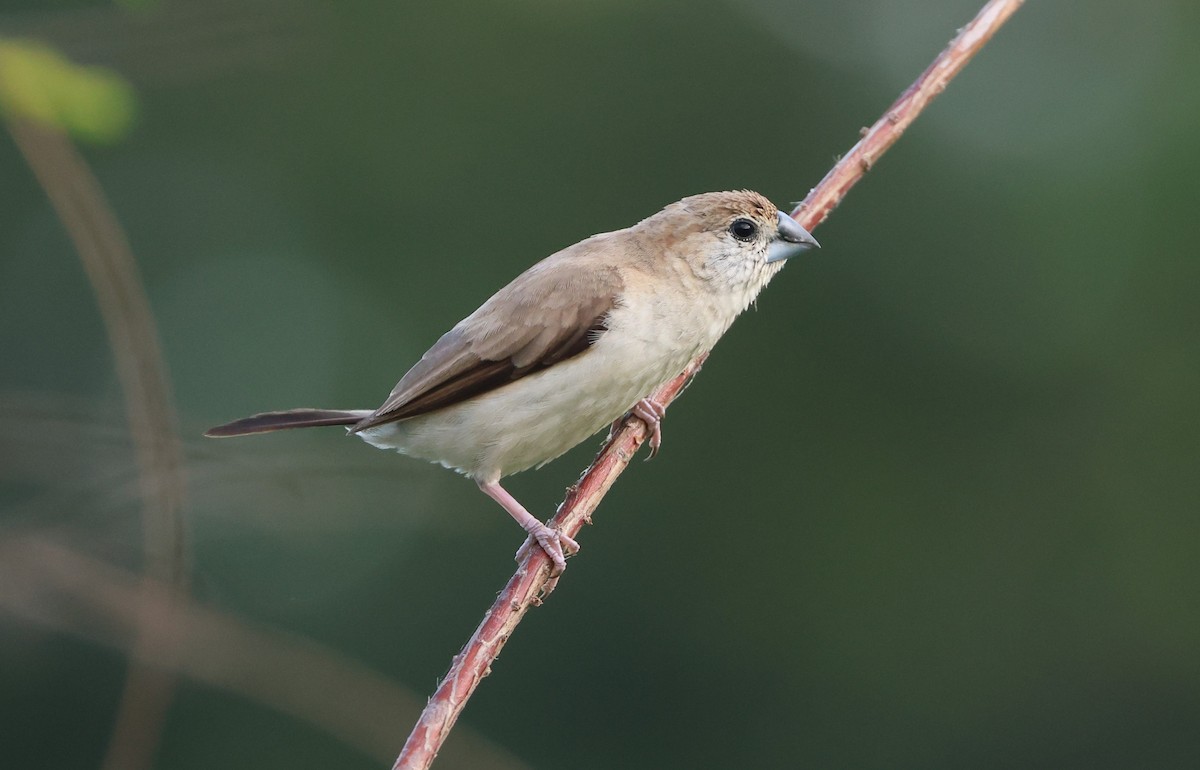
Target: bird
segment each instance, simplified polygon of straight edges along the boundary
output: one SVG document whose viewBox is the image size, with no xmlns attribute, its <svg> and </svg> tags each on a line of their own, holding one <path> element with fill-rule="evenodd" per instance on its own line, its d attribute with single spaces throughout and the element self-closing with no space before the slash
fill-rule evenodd
<svg viewBox="0 0 1200 770">
<path fill-rule="evenodd" d="M 629 413 L 646 422 L 652 455 L 660 449 L 665 408 L 651 397 L 658 387 L 682 372 L 692 360 L 710 350 L 791 256 L 820 245 L 806 229 L 757 192 L 737 190 L 687 196 L 626 229 L 594 235 L 559 251 L 528 268 L 438 339 L 399 381 L 378 409 L 295 409 L 257 414 L 212 428 L 204 435 L 220 438 L 307 427 L 341 426 L 371 445 L 441 464 L 470 478 L 523 528 L 528 536 L 517 556 L 535 544 L 550 558 L 552 575 L 559 575 L 580 544 L 535 517 L 500 484 L 502 477 L 546 464 Z"/>
</svg>

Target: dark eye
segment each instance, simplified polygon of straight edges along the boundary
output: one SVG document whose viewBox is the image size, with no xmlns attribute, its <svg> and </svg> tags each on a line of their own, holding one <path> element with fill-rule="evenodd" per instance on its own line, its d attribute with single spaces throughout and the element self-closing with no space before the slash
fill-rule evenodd
<svg viewBox="0 0 1200 770">
<path fill-rule="evenodd" d="M 737 239 L 743 241 L 750 241 L 754 239 L 758 232 L 758 226 L 752 221 L 745 218 L 739 218 L 732 223 L 729 227 L 729 232 Z"/>
</svg>

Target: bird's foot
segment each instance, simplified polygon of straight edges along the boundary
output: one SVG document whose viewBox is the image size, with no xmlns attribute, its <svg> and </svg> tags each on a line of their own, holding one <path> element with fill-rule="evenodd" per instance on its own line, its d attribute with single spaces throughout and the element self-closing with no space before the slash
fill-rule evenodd
<svg viewBox="0 0 1200 770">
<path fill-rule="evenodd" d="M 521 562 L 527 555 L 534 542 L 546 553 L 552 563 L 551 577 L 553 583 L 564 570 L 567 554 L 578 552 L 580 548 L 577 542 L 565 534 L 546 525 L 531 514 L 496 481 L 476 481 L 480 489 L 499 503 L 530 536 L 516 554 L 516 561 Z M 550 585 L 545 592 L 552 590 Z"/>
<path fill-rule="evenodd" d="M 566 565 L 566 556 L 578 552 L 581 548 L 576 541 L 561 531 L 554 529 L 537 520 L 527 528 L 529 537 L 517 552 L 515 558 L 519 563 L 527 556 L 530 548 L 535 544 L 543 550 L 552 562 L 551 578 L 555 578 L 562 573 Z"/>
<path fill-rule="evenodd" d="M 651 459 L 657 455 L 662 442 L 661 422 L 665 414 L 665 406 L 651 398 L 643 398 L 631 409 L 631 413 L 645 423 L 649 432 L 649 439 L 650 453 L 647 459 Z"/>
</svg>

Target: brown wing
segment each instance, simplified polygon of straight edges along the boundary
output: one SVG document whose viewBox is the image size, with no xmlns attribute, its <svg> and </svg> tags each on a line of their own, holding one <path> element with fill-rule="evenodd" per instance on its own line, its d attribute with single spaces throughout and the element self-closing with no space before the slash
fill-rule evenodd
<svg viewBox="0 0 1200 770">
<path fill-rule="evenodd" d="M 598 263 L 595 245 L 586 241 L 549 258 L 527 270 L 438 340 L 399 382 L 382 406 L 354 426 L 354 431 L 431 412 L 500 387 L 586 351 L 605 330 L 605 321 L 622 289 L 621 277 L 614 267 Z"/>
</svg>

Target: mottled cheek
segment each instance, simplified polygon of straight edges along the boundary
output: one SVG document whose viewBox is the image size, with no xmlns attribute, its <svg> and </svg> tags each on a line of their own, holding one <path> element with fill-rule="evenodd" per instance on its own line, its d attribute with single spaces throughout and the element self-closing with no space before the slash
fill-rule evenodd
<svg viewBox="0 0 1200 770">
<path fill-rule="evenodd" d="M 755 253 L 747 251 L 740 251 L 712 263 L 713 279 L 718 281 L 730 290 L 737 291 L 748 289 L 756 290 L 761 287 L 765 263 L 761 256 Z"/>
</svg>

